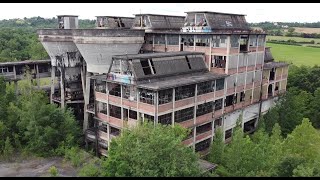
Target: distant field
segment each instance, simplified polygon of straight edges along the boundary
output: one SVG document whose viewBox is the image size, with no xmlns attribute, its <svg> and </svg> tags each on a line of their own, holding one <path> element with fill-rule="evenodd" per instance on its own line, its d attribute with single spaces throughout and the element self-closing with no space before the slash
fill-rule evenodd
<svg viewBox="0 0 320 180">
<path fill-rule="evenodd" d="M 294 32 L 301 33 L 310 33 L 308 34 L 315 33 L 320 34 L 320 28 L 313 28 L 299 27 L 292 27 L 296 29 L 295 30 Z M 287 31 L 286 29 L 285 32 Z"/>
<path fill-rule="evenodd" d="M 320 65 L 320 48 L 316 48 L 300 46 L 296 46 L 279 44 L 267 43 L 268 44 L 266 45 L 271 47 L 271 51 L 273 56 L 276 61 L 282 61 L 291 62 L 294 64 L 299 66 L 304 65 L 310 66 L 317 65 L 315 64 Z"/>
<path fill-rule="evenodd" d="M 278 36 L 267 36 L 267 40 L 282 40 L 286 41 L 290 39 L 295 41 L 298 42 L 311 42 L 309 41 L 314 40 L 316 44 L 317 43 L 320 43 L 320 39 L 313 38 L 309 38 L 295 37 Z"/>
</svg>

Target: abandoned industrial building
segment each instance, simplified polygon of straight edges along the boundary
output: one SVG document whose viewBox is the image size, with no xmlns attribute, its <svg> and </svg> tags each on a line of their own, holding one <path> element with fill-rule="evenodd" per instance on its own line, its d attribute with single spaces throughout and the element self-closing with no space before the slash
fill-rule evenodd
<svg viewBox="0 0 320 180">
<path fill-rule="evenodd" d="M 99 154 L 107 156 L 107 152 L 111 139 L 121 134 L 121 129 L 134 127 L 141 122 L 149 121 L 173 126 L 177 124 L 190 129 L 191 133 L 182 143 L 203 155 L 207 154 L 217 127 L 223 127 L 225 142 L 230 141 L 237 120 L 241 115 L 243 131 L 251 134 L 255 129 L 260 115 L 266 113 L 274 104 L 277 99 L 278 95 L 286 91 L 288 64 L 274 61 L 269 48 L 265 44 L 266 33 L 251 30 L 247 23 L 244 15 L 202 11 L 196 12 L 186 12 L 186 16 L 176 16 L 149 14 L 137 14 L 133 17 L 97 16 L 96 29 L 78 29 L 78 16 L 59 15 L 57 29 L 42 29 L 38 30 L 39 39 L 50 56 L 51 62 L 51 75 L 52 79 L 50 97 L 52 103 L 58 103 L 62 108 L 71 106 L 78 107 L 76 113 L 82 124 L 87 144 L 93 145 Z M 59 86 L 55 89 L 54 78 L 58 76 Z M 7 72 L 0 63 L 0 73 Z"/>
</svg>

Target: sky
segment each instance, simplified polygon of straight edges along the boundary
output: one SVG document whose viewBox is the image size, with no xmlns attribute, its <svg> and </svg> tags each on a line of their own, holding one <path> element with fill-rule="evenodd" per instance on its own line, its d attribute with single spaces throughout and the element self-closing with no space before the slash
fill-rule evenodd
<svg viewBox="0 0 320 180">
<path fill-rule="evenodd" d="M 246 20 L 250 23 L 269 21 L 274 22 L 316 22 L 320 21 L 320 3 L 242 3 L 0 3 L 0 19 L 8 19 L 41 16 L 39 17 L 49 18 L 56 17 L 56 15 L 78 15 L 80 19 L 95 19 L 95 16 L 127 16 L 132 17 L 136 14 L 141 13 L 179 15 L 184 17 L 186 11 L 210 11 L 230 13 L 241 14 L 246 14 Z"/>
</svg>

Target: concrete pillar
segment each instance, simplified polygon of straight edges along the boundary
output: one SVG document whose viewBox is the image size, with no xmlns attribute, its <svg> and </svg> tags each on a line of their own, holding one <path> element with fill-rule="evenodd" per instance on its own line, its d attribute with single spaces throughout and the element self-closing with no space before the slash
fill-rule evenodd
<svg viewBox="0 0 320 180">
<path fill-rule="evenodd" d="M 40 65 L 36 64 L 36 72 L 37 86 L 39 90 L 40 88 L 40 80 L 39 67 L 38 66 Z"/>
<path fill-rule="evenodd" d="M 65 70 L 63 66 L 61 66 L 61 73 L 60 78 L 61 76 L 60 81 L 60 98 L 61 108 L 64 108 L 65 106 Z"/>
<path fill-rule="evenodd" d="M 52 105 L 53 101 L 53 96 L 55 88 L 54 89 L 55 83 L 54 82 L 55 78 L 55 74 L 56 68 L 55 66 L 51 66 L 51 85 L 50 98 L 50 102 Z"/>
<path fill-rule="evenodd" d="M 88 119 L 89 113 L 87 111 L 87 107 L 89 103 L 90 97 L 90 76 L 87 72 L 86 79 L 86 87 L 84 97 L 84 116 L 83 127 L 83 131 L 85 131 L 88 127 Z"/>
<path fill-rule="evenodd" d="M 16 66 L 13 66 L 14 79 L 16 80 L 17 79 Z"/>
<path fill-rule="evenodd" d="M 173 103 L 172 108 L 172 126 L 174 126 L 174 122 L 175 118 L 174 120 L 175 114 L 175 88 L 173 88 L 172 101 L 172 105 Z"/>
<path fill-rule="evenodd" d="M 194 125 L 196 124 L 196 116 L 197 102 L 197 84 L 195 84 L 195 88 L 194 103 Z M 195 152 L 196 137 L 196 126 L 194 126 L 193 136 L 193 149 Z"/>
<path fill-rule="evenodd" d="M 158 105 L 159 105 L 158 101 L 159 103 L 158 98 L 158 93 L 159 95 L 158 90 L 155 94 L 155 99 L 154 97 L 155 101 L 155 104 L 154 102 L 155 106 L 155 117 L 154 115 L 155 126 L 158 122 Z"/>
</svg>

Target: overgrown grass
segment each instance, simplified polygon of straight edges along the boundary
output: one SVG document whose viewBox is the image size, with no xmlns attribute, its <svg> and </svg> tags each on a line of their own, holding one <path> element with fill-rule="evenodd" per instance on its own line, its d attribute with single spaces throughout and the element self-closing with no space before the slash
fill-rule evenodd
<svg viewBox="0 0 320 180">
<path fill-rule="evenodd" d="M 307 66 L 320 65 L 320 52 L 319 48 L 308 47 L 287 45 L 282 44 L 266 43 L 268 44 L 266 45 L 271 47 L 271 51 L 273 56 L 276 61 L 285 61 L 291 63 L 292 63 L 298 66 L 305 65 Z"/>
</svg>

